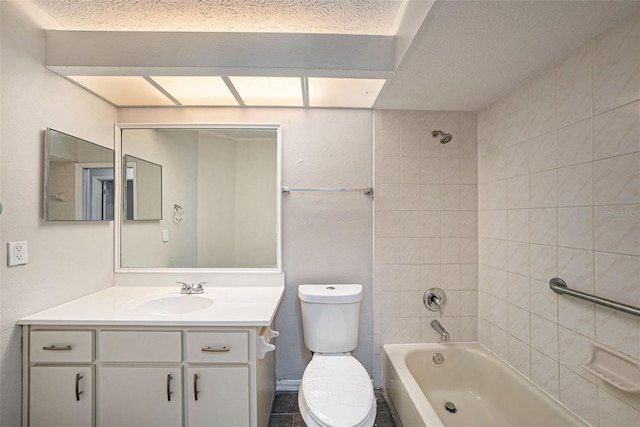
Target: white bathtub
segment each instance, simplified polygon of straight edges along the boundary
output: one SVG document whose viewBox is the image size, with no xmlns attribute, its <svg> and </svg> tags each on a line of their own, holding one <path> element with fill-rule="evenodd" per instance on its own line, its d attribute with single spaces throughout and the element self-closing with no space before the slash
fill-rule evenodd
<svg viewBox="0 0 640 427">
<path fill-rule="evenodd" d="M 399 426 L 411 427 L 426 426 L 430 427 L 447 426 L 564 426 L 587 426 L 587 424 L 528 380 L 477 343 L 449 343 L 445 344 L 384 344 L 384 383 L 385 393 Z M 437 352 L 445 358 L 441 365 L 437 365 L 433 359 Z M 457 410 L 454 414 L 445 409 L 446 402 L 452 402 Z"/>
</svg>

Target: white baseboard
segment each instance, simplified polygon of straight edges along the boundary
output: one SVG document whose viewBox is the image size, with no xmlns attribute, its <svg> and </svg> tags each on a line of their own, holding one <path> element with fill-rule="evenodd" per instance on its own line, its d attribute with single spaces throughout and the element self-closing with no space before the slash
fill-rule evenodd
<svg viewBox="0 0 640 427">
<path fill-rule="evenodd" d="M 301 380 L 277 380 L 276 385 L 276 390 L 279 391 L 298 391 L 300 386 Z"/>
</svg>

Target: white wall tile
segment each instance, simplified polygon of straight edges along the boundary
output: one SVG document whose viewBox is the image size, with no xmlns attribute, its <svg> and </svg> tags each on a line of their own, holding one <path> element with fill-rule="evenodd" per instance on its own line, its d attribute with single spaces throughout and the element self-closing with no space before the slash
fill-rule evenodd
<svg viewBox="0 0 640 427">
<path fill-rule="evenodd" d="M 462 237 L 460 240 L 460 262 L 468 264 L 477 264 L 478 260 L 478 242 L 477 238 L 471 238 Z"/>
<path fill-rule="evenodd" d="M 381 162 L 380 179 L 382 184 L 400 184 L 400 157 L 382 157 Z"/>
<path fill-rule="evenodd" d="M 559 66 L 557 77 L 557 102 L 558 126 L 562 127 L 587 118 L 593 115 L 592 76 L 592 44 L 590 43 L 584 47 L 580 48 L 562 63 Z"/>
<path fill-rule="evenodd" d="M 463 342 L 474 342 L 478 341 L 478 321 L 477 316 L 461 316 L 460 321 L 460 327 L 461 331 L 460 340 Z"/>
<path fill-rule="evenodd" d="M 460 209 L 463 211 L 470 211 L 477 212 L 478 206 L 478 190 L 477 185 L 460 185 Z"/>
<path fill-rule="evenodd" d="M 638 101 L 594 117 L 594 159 L 601 159 L 640 151 L 640 103 Z"/>
<path fill-rule="evenodd" d="M 430 211 L 420 211 L 421 219 L 421 237 L 441 237 L 441 214 L 439 210 L 434 210 Z"/>
<path fill-rule="evenodd" d="M 441 245 L 440 249 L 441 253 L 441 263 L 460 263 L 461 247 L 460 242 L 460 238 L 447 238 L 443 237 L 441 240 Z"/>
<path fill-rule="evenodd" d="M 393 211 L 399 214 L 399 222 L 400 232 L 401 237 L 411 238 L 412 237 L 417 238 L 422 237 L 421 220 L 421 211 Z"/>
<path fill-rule="evenodd" d="M 557 172 L 555 169 L 530 175 L 530 208 L 553 207 L 557 206 Z"/>
<path fill-rule="evenodd" d="M 554 360 L 536 350 L 532 349 L 531 352 L 531 380 L 542 388 L 548 393 L 554 397 L 559 398 L 560 385 L 559 382 L 559 364 Z"/>
<path fill-rule="evenodd" d="M 418 157 L 402 157 L 400 167 L 401 181 L 404 185 L 404 183 L 421 184 L 421 159 Z"/>
<path fill-rule="evenodd" d="M 375 227 L 376 235 L 380 237 L 400 237 L 400 215 L 399 211 L 378 211 L 375 215 Z"/>
<path fill-rule="evenodd" d="M 401 238 L 401 264 L 420 264 L 422 257 L 422 242 L 421 238 Z"/>
<path fill-rule="evenodd" d="M 441 184 L 440 168 L 441 168 L 440 162 L 440 158 L 421 158 L 421 184 Z"/>
<path fill-rule="evenodd" d="M 531 174 L 547 170 L 554 169 L 557 167 L 557 150 L 556 133 L 552 132 L 533 139 L 528 142 L 529 160 L 529 170 Z"/>
<path fill-rule="evenodd" d="M 558 183 L 558 206 L 584 206 L 593 204 L 593 164 L 590 162 L 567 167 L 559 168 L 557 177 Z"/>
<path fill-rule="evenodd" d="M 541 135 L 549 131 L 557 128 L 556 80 L 558 67 L 553 66 L 543 73 L 537 76 L 527 85 L 529 102 L 529 136 L 533 138 Z M 480 133 L 481 127 L 478 128 Z"/>
<path fill-rule="evenodd" d="M 441 237 L 459 237 L 460 229 L 460 211 L 441 211 Z"/>
<path fill-rule="evenodd" d="M 521 308 L 511 304 L 508 307 L 508 333 L 523 342 L 529 344 L 531 340 L 530 331 L 531 333 L 530 316 L 529 311 Z"/>
<path fill-rule="evenodd" d="M 640 411 L 639 411 L 617 399 L 606 392 L 602 389 L 598 389 L 599 427 L 610 427 L 631 426 L 640 419 Z"/>
<path fill-rule="evenodd" d="M 531 325 L 531 346 L 542 353 L 556 361 L 558 360 L 558 326 L 557 324 L 542 317 L 532 314 L 530 319 Z"/>
<path fill-rule="evenodd" d="M 589 293 L 594 293 L 594 251 L 560 247 L 558 247 L 558 277 L 564 279 L 572 289 L 578 290 Z"/>
<path fill-rule="evenodd" d="M 441 262 L 441 238 L 422 238 L 422 257 L 421 264 L 433 264 Z"/>
<path fill-rule="evenodd" d="M 530 209 L 530 243 L 549 245 L 557 245 L 558 223 L 558 214 L 556 208 L 543 208 L 539 209 Z"/>
<path fill-rule="evenodd" d="M 598 425 L 597 389 L 596 385 L 586 380 L 563 366 L 560 366 L 560 400 L 570 409 L 578 413 L 588 422 L 593 425 Z"/>
<path fill-rule="evenodd" d="M 512 273 L 508 273 L 508 299 L 509 303 L 529 311 L 529 277 L 519 275 Z"/>
<path fill-rule="evenodd" d="M 594 240 L 593 231 L 593 209 L 590 205 L 589 207 L 558 208 L 558 245 L 566 247 L 582 249 L 593 249 Z"/>
<path fill-rule="evenodd" d="M 432 287 L 439 287 L 441 284 L 441 266 L 438 262 L 438 264 L 421 264 L 421 276 L 422 288 L 425 290 Z"/>
<path fill-rule="evenodd" d="M 593 160 L 593 119 L 590 118 L 576 123 L 561 129 L 557 130 L 557 155 L 558 167 L 562 167 L 582 163 L 588 162 Z"/>
<path fill-rule="evenodd" d="M 381 156 L 386 157 L 399 157 L 401 153 L 401 141 L 400 134 L 397 130 L 393 129 L 381 129 L 377 135 L 376 140 L 376 147 L 380 149 Z"/>
<path fill-rule="evenodd" d="M 400 193 L 400 185 L 381 184 L 379 190 L 376 195 L 375 207 L 376 211 L 391 210 L 397 210 L 400 205 L 401 196 Z"/>
<path fill-rule="evenodd" d="M 520 209 L 529 207 L 529 188 L 530 184 L 528 174 L 523 176 L 514 177 L 508 179 L 507 196 L 507 205 L 508 209 Z"/>
<path fill-rule="evenodd" d="M 559 324 L 571 330 L 590 338 L 595 339 L 595 315 L 594 304 L 592 303 L 569 297 L 563 296 L 558 298 L 558 316 Z"/>
<path fill-rule="evenodd" d="M 550 289 L 548 284 L 549 280 L 539 280 L 531 279 L 530 284 L 530 306 L 531 312 L 554 322 L 558 322 L 558 295 Z"/>
<path fill-rule="evenodd" d="M 442 207 L 441 194 L 441 190 L 440 185 L 421 185 L 421 195 L 422 205 L 417 210 L 429 211 L 434 210 L 440 210 Z"/>
<path fill-rule="evenodd" d="M 424 287 L 422 286 L 421 273 L 421 265 L 400 265 L 399 268 L 399 279 L 400 283 L 398 287 L 393 290 L 401 290 L 405 291 L 412 290 L 420 290 Z"/>
<path fill-rule="evenodd" d="M 507 174 L 507 178 L 529 174 L 529 144 L 525 142 L 514 145 L 508 148 L 508 153 Z"/>
<path fill-rule="evenodd" d="M 402 280 L 401 282 L 400 265 L 380 265 L 375 268 L 378 273 L 375 279 L 376 284 L 380 286 L 382 291 L 399 291 L 401 288 Z"/>
<path fill-rule="evenodd" d="M 637 13 L 619 24 L 614 26 L 597 36 L 594 42 L 594 98 L 595 112 L 599 113 L 640 98 L 640 20 Z"/>
<path fill-rule="evenodd" d="M 441 185 L 441 206 L 443 210 L 460 210 L 460 185 Z"/>
<path fill-rule="evenodd" d="M 530 212 L 529 209 L 521 209 L 517 210 L 508 210 L 508 237 L 509 241 L 530 242 L 530 220 L 529 216 Z"/>
<path fill-rule="evenodd" d="M 440 264 L 441 278 L 441 283 L 439 287 L 445 290 L 461 290 L 461 264 Z"/>
<path fill-rule="evenodd" d="M 594 164 L 594 201 L 596 205 L 606 205 L 621 204 L 640 203 L 640 152 L 596 161 Z"/>
<path fill-rule="evenodd" d="M 637 358 L 640 358 L 640 318 L 604 307 L 600 306 L 596 306 L 596 334 L 598 341 Z"/>
<path fill-rule="evenodd" d="M 631 305 L 640 306 L 640 257 L 636 256 L 629 256 L 609 253 L 595 252 L 595 292 L 599 295 L 605 295 L 610 299 Z"/>
<path fill-rule="evenodd" d="M 415 211 L 421 209 L 421 185 L 417 184 L 401 184 L 401 193 L 400 206 L 401 210 L 411 210 Z"/>
<path fill-rule="evenodd" d="M 640 205 L 624 205 L 620 206 L 598 206 L 594 208 L 594 227 L 595 249 L 599 251 L 612 252 L 634 255 L 640 255 Z"/>
<path fill-rule="evenodd" d="M 535 279 L 548 281 L 549 279 L 557 276 L 557 246 L 530 244 L 530 277 Z"/>
<path fill-rule="evenodd" d="M 529 266 L 530 262 L 529 257 L 529 244 L 520 242 L 510 241 L 508 243 L 508 271 L 511 273 L 515 273 L 524 276 L 529 276 Z"/>
<path fill-rule="evenodd" d="M 591 357 L 591 344 L 592 340 L 569 329 L 560 326 L 559 331 L 559 358 L 560 364 L 578 374 L 591 382 L 595 383 L 595 376 L 584 369 L 583 366 Z"/>
<path fill-rule="evenodd" d="M 461 237 L 478 237 L 478 216 L 477 211 L 460 211 L 460 228 L 459 233 Z"/>
<path fill-rule="evenodd" d="M 531 373 L 531 351 L 529 345 L 512 336 L 509 335 L 508 363 L 526 377 L 530 377 Z"/>
</svg>

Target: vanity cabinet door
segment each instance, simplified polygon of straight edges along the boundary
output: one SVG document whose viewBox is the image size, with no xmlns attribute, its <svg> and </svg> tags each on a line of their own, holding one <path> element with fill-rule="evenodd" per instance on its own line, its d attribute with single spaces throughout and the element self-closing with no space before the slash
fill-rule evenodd
<svg viewBox="0 0 640 427">
<path fill-rule="evenodd" d="M 239 366 L 193 367 L 187 369 L 187 383 L 188 427 L 244 427 L 249 426 L 250 420 L 249 383 L 249 366 Z"/>
<path fill-rule="evenodd" d="M 30 368 L 29 401 L 29 426 L 79 426 L 84 427 L 93 425 L 93 366 L 36 366 Z"/>
<path fill-rule="evenodd" d="M 167 426 L 174 427 L 182 425 L 182 368 L 178 366 L 168 367 L 139 366 L 104 366 L 99 369 L 98 386 L 98 425 L 104 427 L 110 426 L 117 427 L 133 426 L 140 427 L 146 426 L 153 427 Z"/>
</svg>

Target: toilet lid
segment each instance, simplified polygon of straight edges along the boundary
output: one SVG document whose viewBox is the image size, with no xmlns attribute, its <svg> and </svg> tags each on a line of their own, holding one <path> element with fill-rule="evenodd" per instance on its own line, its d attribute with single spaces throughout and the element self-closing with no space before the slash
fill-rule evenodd
<svg viewBox="0 0 640 427">
<path fill-rule="evenodd" d="M 360 425 L 368 416 L 374 404 L 374 397 L 372 384 L 368 374 L 364 368 L 354 357 L 346 355 L 338 356 L 317 356 L 313 358 L 305 370 L 302 379 L 302 390 L 306 404 L 310 413 L 322 424 L 335 427 Z"/>
</svg>

